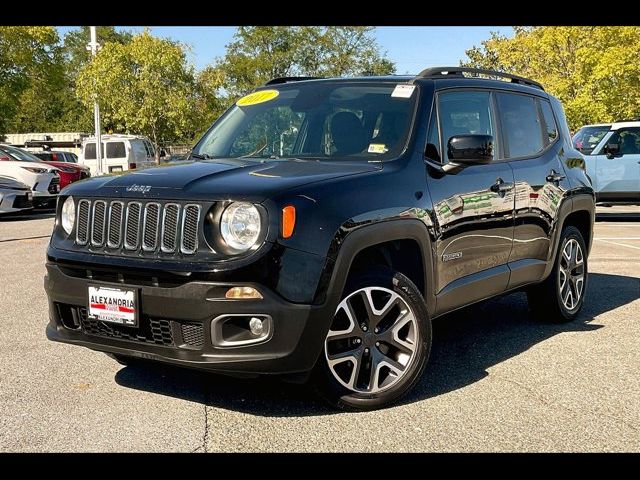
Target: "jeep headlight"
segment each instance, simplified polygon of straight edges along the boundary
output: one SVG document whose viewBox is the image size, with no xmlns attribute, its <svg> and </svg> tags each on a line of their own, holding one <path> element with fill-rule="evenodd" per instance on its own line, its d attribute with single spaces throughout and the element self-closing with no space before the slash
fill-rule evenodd
<svg viewBox="0 0 640 480">
<path fill-rule="evenodd" d="M 62 227 L 67 234 L 71 234 L 74 226 L 75 220 L 75 204 L 73 199 L 70 195 L 64 202 L 61 211 L 61 223 Z"/>
<path fill-rule="evenodd" d="M 228 205 L 222 214 L 220 221 L 220 232 L 226 244 L 238 253 L 245 252 L 255 245 L 260 235 L 261 229 L 261 219 L 259 211 L 253 204 L 244 202 L 235 202 Z"/>
</svg>

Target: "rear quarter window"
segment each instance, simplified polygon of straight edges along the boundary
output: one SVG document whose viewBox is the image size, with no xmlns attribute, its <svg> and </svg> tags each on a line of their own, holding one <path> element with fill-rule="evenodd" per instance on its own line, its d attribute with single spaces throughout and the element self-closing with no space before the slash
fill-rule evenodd
<svg viewBox="0 0 640 480">
<path fill-rule="evenodd" d="M 558 136 L 558 129 L 553 113 L 550 103 L 546 100 L 539 100 L 544 123 L 544 130 L 546 131 L 545 142 L 547 145 L 553 143 Z"/>
</svg>

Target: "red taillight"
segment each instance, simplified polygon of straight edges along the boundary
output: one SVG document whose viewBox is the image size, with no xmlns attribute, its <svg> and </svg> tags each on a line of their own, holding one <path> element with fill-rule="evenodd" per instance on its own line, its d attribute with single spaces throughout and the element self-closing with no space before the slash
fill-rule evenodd
<svg viewBox="0 0 640 480">
<path fill-rule="evenodd" d="M 129 163 L 129 169 L 136 169 L 136 163 Z"/>
<path fill-rule="evenodd" d="M 10 161 L 11 159 L 7 156 L 0 156 L 0 161 Z"/>
<path fill-rule="evenodd" d="M 58 155 L 56 153 L 52 153 L 52 161 L 58 161 Z"/>
</svg>

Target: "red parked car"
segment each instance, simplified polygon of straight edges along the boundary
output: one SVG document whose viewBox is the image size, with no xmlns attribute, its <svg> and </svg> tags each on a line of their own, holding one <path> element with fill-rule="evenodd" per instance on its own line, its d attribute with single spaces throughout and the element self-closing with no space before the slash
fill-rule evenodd
<svg viewBox="0 0 640 480">
<path fill-rule="evenodd" d="M 74 182 L 80 180 L 90 177 L 90 171 L 89 167 L 73 162 L 74 156 L 77 161 L 77 158 L 74 154 L 67 152 L 47 151 L 31 153 L 42 162 L 49 164 L 58 168 L 59 169 L 60 183 L 60 187 L 63 188 L 69 184 Z"/>
</svg>

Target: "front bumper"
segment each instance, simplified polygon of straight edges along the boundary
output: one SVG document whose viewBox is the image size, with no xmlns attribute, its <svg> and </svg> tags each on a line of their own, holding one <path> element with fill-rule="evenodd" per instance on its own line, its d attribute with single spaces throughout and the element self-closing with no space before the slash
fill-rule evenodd
<svg viewBox="0 0 640 480">
<path fill-rule="evenodd" d="M 0 190 L 0 214 L 17 212 L 33 208 L 33 194 L 29 191 L 27 192 L 19 190 L 14 191 L 8 190 Z"/>
<path fill-rule="evenodd" d="M 32 202 L 34 207 L 47 207 L 52 208 L 55 206 L 57 199 L 57 195 L 42 194 L 34 191 L 33 194 L 33 198 Z"/>
<path fill-rule="evenodd" d="M 194 281 L 169 286 L 150 286 L 151 281 L 144 284 L 107 282 L 90 279 L 78 272 L 87 272 L 48 261 L 44 282 L 49 302 L 49 323 L 45 333 L 50 340 L 79 345 L 97 350 L 225 373 L 248 374 L 278 374 L 308 372 L 312 369 L 321 350 L 331 316 L 326 307 L 291 303 L 260 285 L 245 283 Z M 109 285 L 122 288 L 138 288 L 140 292 L 139 314 L 141 327 L 147 322 L 155 322 L 156 328 L 164 328 L 166 341 L 162 344 L 128 338 L 115 338 L 85 327 L 83 322 L 78 329 L 71 329 L 63 324 L 64 316 L 73 314 L 71 309 L 85 308 L 88 303 L 88 283 L 95 285 Z M 268 341 L 259 344 L 230 347 L 221 347 L 213 345 L 211 324 L 214 318 L 227 314 L 268 315 L 273 320 L 272 334 Z M 260 300 L 226 300 L 223 295 L 229 287 L 247 284 L 258 289 L 264 298 Z M 195 331 L 202 332 L 201 341 L 189 342 L 186 336 Z M 190 330 L 185 333 L 186 324 Z"/>
</svg>

